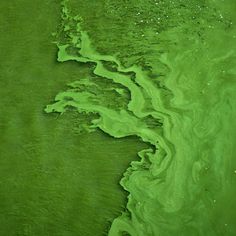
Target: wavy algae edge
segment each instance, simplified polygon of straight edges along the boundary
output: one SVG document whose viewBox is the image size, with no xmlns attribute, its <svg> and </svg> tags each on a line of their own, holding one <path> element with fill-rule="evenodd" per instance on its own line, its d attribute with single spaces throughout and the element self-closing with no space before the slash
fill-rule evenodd
<svg viewBox="0 0 236 236">
<path fill-rule="evenodd" d="M 79 33 L 80 37 L 76 36 L 74 33 L 70 34 L 70 42 L 66 44 L 62 44 L 58 43 L 58 62 L 75 61 L 82 63 L 92 63 L 95 65 L 94 74 L 110 80 L 123 86 L 130 92 L 131 98 L 128 105 L 127 110 L 113 110 L 93 103 L 94 96 L 86 91 L 78 93 L 76 89 L 72 89 L 58 94 L 55 99 L 56 103 L 47 106 L 45 110 L 47 113 L 54 112 L 63 113 L 69 105 L 76 108 L 78 112 L 94 113 L 99 114 L 100 118 L 93 121 L 93 126 L 100 129 L 111 136 L 116 138 L 120 138 L 133 135 L 140 137 L 145 142 L 150 144 L 152 148 L 143 150 L 138 153 L 139 157 L 141 158 L 139 162 L 133 161 L 121 180 L 120 184 L 125 190 L 129 192 L 127 207 L 128 210 L 114 220 L 109 231 L 109 236 L 124 235 L 130 235 L 137 236 L 152 234 L 152 229 L 141 223 L 140 218 L 142 214 L 142 208 L 145 207 L 145 198 L 155 198 L 154 194 L 151 189 L 153 184 L 161 182 L 161 175 L 170 163 L 172 153 L 171 146 L 167 139 L 156 133 L 145 123 L 145 117 L 151 117 L 159 122 L 161 120 L 165 125 L 170 126 L 169 115 L 161 103 L 159 91 L 152 82 L 148 80 L 147 76 L 143 70 L 135 65 L 128 68 L 123 67 L 116 57 L 105 55 L 101 55 L 94 50 L 91 42 L 87 33 L 81 30 L 80 21 L 80 17 L 71 17 L 65 1 L 62 5 L 63 7 L 63 19 L 67 21 L 78 21 L 76 25 L 77 29 L 76 34 Z M 103 62 L 113 62 L 116 66 L 117 72 L 110 71 L 104 67 Z M 152 110 L 146 112 L 145 105 L 145 100 L 147 96 L 151 99 Z M 72 46 L 78 50 L 79 55 L 71 55 L 68 49 Z M 134 80 L 127 74 L 131 72 L 136 75 Z M 70 29 L 70 25 L 64 25 L 64 32 Z"/>
<path fill-rule="evenodd" d="M 94 48 L 87 32 L 82 30 L 80 17 L 71 17 L 65 1 L 63 1 L 63 34 L 68 36 L 64 43 L 58 42 L 58 62 L 74 61 L 81 63 L 88 63 L 93 65 L 93 74 L 106 79 L 115 84 L 121 85 L 130 95 L 130 100 L 126 108 L 119 109 L 107 106 L 100 101 L 100 95 L 92 92 L 88 89 L 81 90 L 80 85 L 85 87 L 96 86 L 96 82 L 86 79 L 72 83 L 67 91 L 59 93 L 55 99 L 55 103 L 47 106 L 45 110 L 47 113 L 54 112 L 64 113 L 68 107 L 73 107 L 79 112 L 99 114 L 99 118 L 92 121 L 91 128 L 98 128 L 115 138 L 120 138 L 133 135 L 139 137 L 151 147 L 139 152 L 140 161 L 134 161 L 124 174 L 120 184 L 129 193 L 126 211 L 114 220 L 108 234 L 110 236 L 129 235 L 133 236 L 164 235 L 187 233 L 191 235 L 204 235 L 206 229 L 210 236 L 214 229 L 207 229 L 208 225 L 211 220 L 207 218 L 209 207 L 204 205 L 208 198 L 200 196 L 201 184 L 200 175 L 208 170 L 207 153 L 203 153 L 199 159 L 189 160 L 187 151 L 182 158 L 178 152 L 181 141 L 185 137 L 178 134 L 181 128 L 187 132 L 186 125 L 192 125 L 188 117 L 166 108 L 162 99 L 160 90 L 137 64 L 125 69 L 116 57 L 109 55 L 101 55 Z M 179 101 L 178 109 L 183 101 L 182 94 L 175 83 L 175 76 L 181 74 L 177 66 L 192 58 L 191 49 L 173 59 L 175 61 L 173 69 L 167 54 L 161 58 L 162 62 L 171 69 L 170 77 L 173 81 L 167 80 L 168 88 L 174 88 L 175 102 Z M 148 116 L 159 125 L 161 132 L 156 132 L 147 120 Z M 115 65 L 116 70 L 109 70 L 105 65 L 106 61 Z M 193 175 L 193 179 L 187 181 L 186 174 Z M 185 185 L 192 188 L 190 193 L 186 192 Z M 190 147 L 184 147 L 189 151 L 192 141 L 186 142 Z M 202 229 L 197 229 L 205 220 L 206 222 Z M 177 128 L 173 128 L 173 124 L 177 124 Z M 175 143 L 175 149 L 170 139 Z M 191 187 L 192 181 L 196 185 Z M 217 56 L 212 54 L 213 59 Z M 203 199 L 199 202 L 198 197 Z M 202 45 L 198 43 L 197 48 Z M 196 43 L 189 40 L 189 43 Z M 196 217 L 193 224 L 193 217 Z M 187 137 L 191 138 L 191 133 Z M 148 100 L 148 108 L 146 100 Z"/>
</svg>

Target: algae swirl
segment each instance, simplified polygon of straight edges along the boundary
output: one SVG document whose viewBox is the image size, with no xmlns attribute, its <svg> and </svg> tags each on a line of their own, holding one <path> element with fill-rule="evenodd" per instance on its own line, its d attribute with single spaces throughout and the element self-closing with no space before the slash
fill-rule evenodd
<svg viewBox="0 0 236 236">
<path fill-rule="evenodd" d="M 236 91 L 234 78 L 236 73 L 235 66 L 235 37 L 220 28 L 210 29 L 206 32 L 204 40 L 193 35 L 186 36 L 184 30 L 180 27 L 169 29 L 160 36 L 160 40 L 174 42 L 168 45 L 169 50 L 161 55 L 159 59 L 163 65 L 167 66 L 169 71 L 162 86 L 158 86 L 142 67 L 135 64 L 125 68 L 118 58 L 112 55 L 103 55 L 95 49 L 87 32 L 82 29 L 80 16 L 71 17 L 65 1 L 63 7 L 63 28 L 62 33 L 65 37 L 58 42 L 58 62 L 75 61 L 79 63 L 84 63 L 93 68 L 93 74 L 69 84 L 68 90 L 57 95 L 54 103 L 46 107 L 45 112 L 65 112 L 70 108 L 76 109 L 80 113 L 95 114 L 99 117 L 92 120 L 91 129 L 98 128 L 116 139 L 128 136 L 139 136 L 144 142 L 149 144 L 150 148 L 139 152 L 140 161 L 131 163 L 120 183 L 125 190 L 129 192 L 127 210 L 114 220 L 109 231 L 109 236 L 128 235 L 136 236 L 181 235 L 230 235 L 233 227 L 229 222 L 220 222 L 220 227 L 215 226 L 214 219 L 210 216 L 217 207 L 217 200 L 222 194 L 224 189 L 231 188 L 227 184 L 228 175 L 232 176 L 234 173 L 226 159 L 232 157 L 234 134 L 229 124 L 235 124 L 233 117 L 236 113 L 234 95 Z M 109 89 L 103 89 L 97 81 L 100 79 L 112 82 Z M 112 90 L 115 95 L 113 103 L 109 103 L 109 94 Z M 214 37 L 219 37 L 217 43 Z M 95 75 L 96 81 L 92 80 Z"/>
</svg>

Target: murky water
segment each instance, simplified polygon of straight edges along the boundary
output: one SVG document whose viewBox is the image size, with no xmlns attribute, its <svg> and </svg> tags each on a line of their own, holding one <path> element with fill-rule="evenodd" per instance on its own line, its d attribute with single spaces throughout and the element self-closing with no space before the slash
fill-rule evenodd
<svg viewBox="0 0 236 236">
<path fill-rule="evenodd" d="M 72 215 L 78 222 L 74 219 L 67 232 L 63 226 L 58 232 L 50 228 L 55 235 L 108 235 L 112 236 L 125 235 L 140 236 L 191 235 L 211 236 L 236 235 L 235 225 L 236 217 L 235 209 L 236 179 L 235 143 L 236 87 L 235 81 L 236 73 L 236 15 L 236 4 L 233 0 L 201 1 L 191 0 L 119 1 L 112 0 L 96 1 L 83 1 L 70 0 L 62 2 L 61 11 L 61 21 L 58 16 L 54 37 L 58 51 L 58 65 L 70 67 L 63 70 L 64 86 L 49 92 L 48 106 L 44 109 L 48 113 L 60 113 L 64 123 L 59 125 L 63 131 L 68 123 L 79 123 L 78 127 L 70 127 L 78 133 L 90 133 L 88 138 L 79 137 L 89 141 L 97 129 L 121 142 L 128 137 L 137 137 L 143 142 L 143 146 L 135 140 L 142 151 L 138 152 L 139 159 L 132 162 L 120 182 L 123 189 L 129 193 L 127 205 L 121 213 L 116 206 L 122 201 L 112 195 L 116 193 L 111 183 L 101 182 L 102 174 L 96 174 L 99 180 L 90 179 L 89 169 L 100 170 L 98 164 L 107 162 L 104 156 L 109 156 L 116 146 L 109 150 L 102 143 L 95 139 L 94 153 L 87 154 L 89 147 L 85 147 L 78 158 L 94 155 L 94 160 L 87 165 L 85 160 L 77 170 L 67 165 L 68 172 L 72 169 L 74 174 L 81 173 L 76 181 L 69 181 L 70 191 L 75 196 L 85 194 L 71 205 L 71 199 L 67 197 L 66 206 L 59 200 L 54 205 L 56 209 L 61 204 L 64 210 L 58 214 L 66 216 L 69 223 Z M 131 159 L 131 152 L 124 142 L 119 145 L 127 149 L 120 153 L 113 163 L 124 163 L 125 159 Z M 111 214 L 106 211 L 100 211 L 105 204 L 98 203 L 97 199 L 110 199 L 110 193 L 113 197 L 108 209 L 113 209 Z M 76 158 L 76 143 L 68 147 L 65 141 L 66 150 L 63 154 Z M 76 218 L 75 207 L 77 203 L 83 205 L 82 213 Z M 91 223 L 89 217 L 90 205 L 96 206 Z M 85 190 L 81 193 L 70 189 L 80 189 L 80 178 Z M 35 235 L 36 231 L 31 229 L 27 235 Z M 96 189 L 97 195 L 93 197 L 92 190 Z M 56 95 L 54 104 L 49 102 Z M 98 184 L 99 188 L 95 188 L 94 181 Z M 112 164 L 107 168 L 112 172 Z M 70 155 L 72 147 L 74 155 Z M 48 114 L 47 119 L 54 115 Z M 81 176 L 88 172 L 85 178 Z"/>
<path fill-rule="evenodd" d="M 235 228 L 231 216 L 236 220 L 234 212 L 225 213 L 221 198 L 226 198 L 229 204 L 233 203 L 234 188 L 235 174 L 233 157 L 235 140 L 235 72 L 235 44 L 236 39 L 232 16 L 221 5 L 228 4 L 235 5 L 230 2 L 218 4 L 192 1 L 154 1 L 145 5 L 140 1 L 136 6 L 136 19 L 132 18 L 133 27 L 126 36 L 115 30 L 116 24 L 108 31 L 102 25 L 103 32 L 88 28 L 98 35 L 93 42 L 83 28 L 83 19 L 80 15 L 75 19 L 67 6 L 64 7 L 64 41 L 58 43 L 59 50 L 58 61 L 76 61 L 80 63 L 92 63 L 93 73 L 97 76 L 123 86 L 119 90 L 111 85 L 109 90 L 114 90 L 119 100 L 127 92 L 131 95 L 126 107 L 120 108 L 118 99 L 114 105 L 108 102 L 102 97 L 109 99 L 109 93 L 89 77 L 70 84 L 70 89 L 57 95 L 56 103 L 47 107 L 46 112 L 65 112 L 68 106 L 76 108 L 78 112 L 97 113 L 100 118 L 92 120 L 91 126 L 99 128 L 113 137 L 118 138 L 135 135 L 150 144 L 150 148 L 139 152 L 140 162 L 132 162 L 120 184 L 130 193 L 127 205 L 127 211 L 113 221 L 109 235 L 216 235 L 233 235 Z M 116 51 L 117 56 L 106 50 L 99 53 L 100 45 L 104 49 L 106 44 L 117 48 L 114 42 L 108 41 L 119 34 L 123 41 L 116 41 L 124 44 L 123 49 Z M 129 4 L 124 4 L 123 20 L 130 15 Z M 137 61 L 128 50 L 130 46 L 139 55 L 142 62 Z M 136 25 L 142 26 L 141 39 L 137 39 Z M 221 207 L 224 212 L 220 221 L 216 213 Z M 105 13 L 116 12 L 116 8 Z M 107 42 L 102 41 L 101 37 L 106 37 Z M 100 41 L 96 50 L 97 37 Z M 139 46 L 142 41 L 147 47 Z M 158 29 L 151 28 L 154 24 Z"/>
</svg>

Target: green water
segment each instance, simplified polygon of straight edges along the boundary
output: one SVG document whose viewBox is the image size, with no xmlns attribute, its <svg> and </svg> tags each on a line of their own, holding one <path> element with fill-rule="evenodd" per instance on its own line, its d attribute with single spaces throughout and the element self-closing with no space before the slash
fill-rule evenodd
<svg viewBox="0 0 236 236">
<path fill-rule="evenodd" d="M 91 133 L 81 132 L 81 120 L 85 119 L 72 112 L 64 115 L 47 115 L 43 110 L 57 92 L 66 88 L 66 84 L 89 73 L 89 68 L 72 63 L 62 65 L 56 62 L 57 47 L 53 43 L 54 39 L 51 35 L 56 29 L 60 21 L 61 9 L 60 3 L 56 1 L 1 1 L 0 49 L 1 55 L 0 92 L 1 96 L 0 105 L 0 129 L 1 133 L 0 154 L 0 236 L 7 236 L 48 236 L 102 235 L 110 226 L 111 221 L 125 208 L 126 196 L 118 182 L 132 160 L 137 159 L 136 153 L 147 146 L 134 137 L 116 140 L 99 131 Z"/>
<path fill-rule="evenodd" d="M 1 39 L 2 55 L 1 91 L 3 99 L 1 105 L 3 111 L 1 157 L 2 180 L 1 185 L 1 221 L 0 228 L 3 235 L 130 235 L 134 236 L 191 235 L 236 235 L 235 223 L 236 219 L 235 206 L 236 180 L 235 141 L 236 87 L 235 83 L 236 65 L 235 47 L 236 43 L 235 16 L 236 5 L 233 0 L 221 1 L 197 1 L 193 0 L 171 1 L 79 1 L 72 0 L 63 5 L 41 2 L 39 8 L 25 0 L 25 4 L 31 11 L 32 17 L 19 10 L 23 4 L 2 4 L 7 22 L 1 31 L 7 35 Z M 118 181 L 129 195 L 125 209 L 125 194 L 118 185 Z M 45 36 L 39 33 L 39 25 L 47 25 L 44 31 Z M 55 59 L 57 48 L 58 46 L 58 63 Z M 56 32 L 54 38 L 49 36 L 52 31 Z M 7 29 L 10 21 L 14 27 Z M 55 103 L 50 103 L 56 93 Z M 49 103 L 45 110 L 48 114 L 43 113 L 43 108 Z M 49 44 L 54 40 L 58 45 Z M 132 159 L 131 166 L 126 170 Z"/>
</svg>

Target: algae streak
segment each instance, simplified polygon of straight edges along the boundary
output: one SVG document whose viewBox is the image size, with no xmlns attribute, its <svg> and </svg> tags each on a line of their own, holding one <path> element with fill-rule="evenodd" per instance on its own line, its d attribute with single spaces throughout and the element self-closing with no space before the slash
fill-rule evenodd
<svg viewBox="0 0 236 236">
<path fill-rule="evenodd" d="M 167 46 L 170 49 L 159 58 L 169 69 L 162 89 L 154 84 L 152 80 L 142 68 L 136 65 L 127 68 L 123 67 L 116 57 L 109 55 L 101 55 L 94 49 L 87 33 L 81 29 L 80 18 L 69 17 L 68 10 L 64 5 L 64 31 L 69 33 L 69 39 L 63 44 L 58 44 L 58 62 L 75 61 L 93 66 L 93 73 L 97 76 L 112 81 L 115 86 L 110 89 L 115 91 L 118 99 L 129 91 L 130 99 L 125 106 L 111 106 L 101 98 L 101 94 L 91 89 L 97 86 L 91 79 L 87 78 L 72 83 L 67 91 L 59 93 L 55 99 L 55 103 L 46 107 L 45 112 L 65 112 L 69 106 L 80 112 L 99 114 L 99 118 L 92 121 L 92 128 L 98 128 L 116 138 L 120 138 L 133 135 L 140 137 L 143 141 L 150 144 L 150 148 L 139 152 L 140 162 L 132 162 L 120 183 L 129 193 L 127 211 L 113 221 L 109 232 L 109 236 L 128 235 L 136 236 L 181 235 L 232 235 L 236 232 L 234 224 L 228 215 L 223 215 L 221 221 L 218 217 L 219 209 L 223 209 L 222 204 L 223 198 L 228 198 L 235 190 L 231 190 L 235 178 L 233 156 L 235 135 L 232 129 L 235 125 L 234 118 L 236 113 L 235 98 L 235 47 L 236 43 L 233 34 L 233 30 L 226 31 L 219 28 L 209 28 L 203 41 L 194 35 L 186 36 L 180 27 L 168 30 L 161 35 L 160 39 L 176 42 Z M 166 96 L 166 91 L 171 91 L 171 96 Z M 112 64 L 112 69 L 107 67 L 107 63 Z M 122 88 L 114 88 L 118 83 Z M 233 205 L 232 200 L 228 199 L 229 204 Z"/>
</svg>

